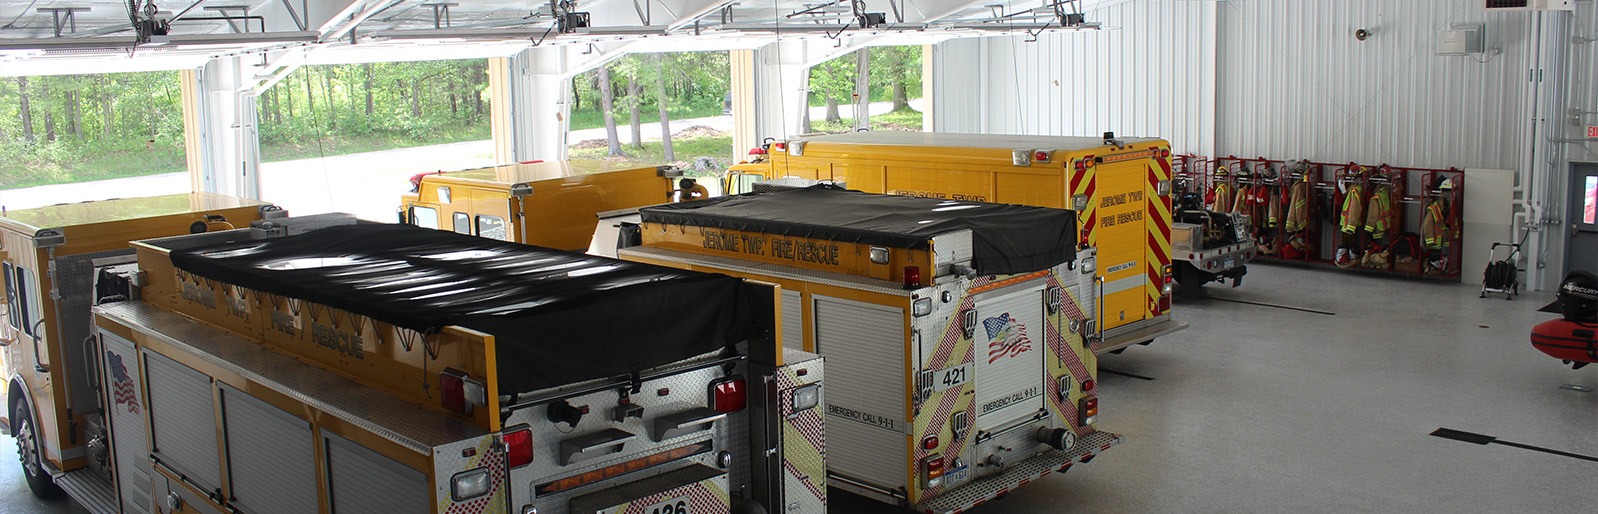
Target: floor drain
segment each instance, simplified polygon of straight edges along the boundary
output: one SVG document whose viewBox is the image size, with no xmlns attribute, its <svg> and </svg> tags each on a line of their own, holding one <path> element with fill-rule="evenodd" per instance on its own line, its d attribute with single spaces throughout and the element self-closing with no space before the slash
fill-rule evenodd
<svg viewBox="0 0 1598 514">
<path fill-rule="evenodd" d="M 1572 384 L 1563 384 L 1558 388 L 1580 392 L 1594 392 L 1595 388 L 1580 385 Z"/>
</svg>

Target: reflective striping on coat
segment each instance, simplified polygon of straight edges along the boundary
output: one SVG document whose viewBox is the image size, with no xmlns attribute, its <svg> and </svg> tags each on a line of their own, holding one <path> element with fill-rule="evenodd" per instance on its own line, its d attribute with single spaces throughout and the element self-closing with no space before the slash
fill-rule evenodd
<svg viewBox="0 0 1598 514">
<path fill-rule="evenodd" d="M 1356 184 L 1349 186 L 1345 195 L 1339 219 L 1339 225 L 1342 232 L 1348 234 L 1356 234 L 1361 227 L 1365 204 L 1363 186 Z"/>
<path fill-rule="evenodd" d="M 1308 222 L 1308 202 L 1309 184 L 1303 180 L 1295 182 L 1290 188 L 1289 197 L 1289 205 L 1284 229 L 1289 232 L 1298 232 L 1306 229 Z"/>
<path fill-rule="evenodd" d="M 1384 238 L 1388 229 L 1392 212 L 1391 207 L 1391 188 L 1386 186 L 1375 186 L 1365 213 L 1364 229 L 1369 232 L 1373 238 L 1378 239 Z"/>
<path fill-rule="evenodd" d="M 1441 250 L 1447 242 L 1449 228 L 1445 211 L 1440 200 L 1433 200 L 1426 205 L 1422 220 L 1422 230 L 1423 246 L 1431 250 Z"/>
</svg>

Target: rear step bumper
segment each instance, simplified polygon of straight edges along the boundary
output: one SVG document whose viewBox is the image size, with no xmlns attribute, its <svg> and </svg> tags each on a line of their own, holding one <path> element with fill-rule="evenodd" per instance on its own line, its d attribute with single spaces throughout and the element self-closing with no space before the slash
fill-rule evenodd
<svg viewBox="0 0 1598 514">
<path fill-rule="evenodd" d="M 1064 472 L 1077 462 L 1087 462 L 1100 453 L 1125 441 L 1122 436 L 1108 432 L 1098 431 L 1081 438 L 1071 451 L 1050 450 L 1009 467 L 1004 472 L 979 478 L 967 484 L 916 505 L 912 510 L 929 514 L 956 514 L 976 507 L 1056 471 Z"/>
<path fill-rule="evenodd" d="M 90 468 L 82 468 L 55 477 L 54 481 L 87 511 L 96 514 L 114 514 L 118 513 L 116 493 L 109 482 Z"/>
<path fill-rule="evenodd" d="M 1187 323 L 1178 321 L 1168 315 L 1154 323 L 1123 331 L 1122 327 L 1105 332 L 1105 338 L 1094 349 L 1095 354 L 1100 355 L 1119 350 L 1136 344 L 1145 343 L 1159 337 L 1167 335 L 1189 327 Z"/>
</svg>

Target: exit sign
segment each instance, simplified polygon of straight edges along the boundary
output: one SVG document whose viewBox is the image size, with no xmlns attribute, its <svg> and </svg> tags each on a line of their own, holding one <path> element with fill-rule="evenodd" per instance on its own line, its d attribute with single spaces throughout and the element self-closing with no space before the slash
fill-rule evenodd
<svg viewBox="0 0 1598 514">
<path fill-rule="evenodd" d="M 1586 138 L 1598 139 L 1598 126 L 1586 126 Z"/>
</svg>

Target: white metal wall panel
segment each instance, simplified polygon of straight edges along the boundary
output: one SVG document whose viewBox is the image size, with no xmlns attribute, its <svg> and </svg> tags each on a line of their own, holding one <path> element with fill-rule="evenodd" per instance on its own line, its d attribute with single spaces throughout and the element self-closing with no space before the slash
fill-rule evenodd
<svg viewBox="0 0 1598 514">
<path fill-rule="evenodd" d="M 1168 138 L 1176 151 L 1212 155 L 1390 163 L 1406 166 L 1523 169 L 1527 114 L 1529 13 L 1485 12 L 1478 1 L 1456 0 L 1270 0 L 1196 1 L 1132 0 L 1105 4 L 1088 11 L 1089 20 L 1104 24 L 1104 30 L 1042 35 L 1030 44 L 1025 36 L 958 40 L 939 44 L 935 55 L 936 127 L 938 131 L 1086 135 L 1108 131 Z M 1502 50 L 1497 55 L 1435 56 L 1436 34 L 1456 23 L 1486 23 L 1487 47 Z M 1352 36 L 1358 27 L 1374 33 L 1362 43 Z M 1594 89 L 1577 79 L 1571 89 Z"/>
<path fill-rule="evenodd" d="M 1093 136 L 1109 131 L 1125 136 L 1155 136 L 1169 139 L 1180 152 L 1213 146 L 1214 112 L 1213 37 L 1214 2 L 1138 1 L 1109 3 L 1087 11 L 1090 21 L 1104 23 L 1104 30 L 1042 34 L 1032 43 L 1026 36 L 956 40 L 939 44 L 935 53 L 936 125 L 938 131 Z"/>
<path fill-rule="evenodd" d="M 314 458 L 315 438 L 309 423 L 225 384 L 221 386 L 230 482 L 234 505 L 247 513 L 314 512 L 317 508 L 316 464 Z"/>
<path fill-rule="evenodd" d="M 803 351 L 803 303 L 802 292 L 784 289 L 782 293 L 782 330 L 784 339 L 782 343 L 785 348 Z"/>
<path fill-rule="evenodd" d="M 1526 41 L 1528 13 L 1487 13 L 1478 0 L 1321 0 L 1288 2 L 1251 0 L 1223 2 L 1219 4 L 1220 135 L 1217 153 L 1337 162 L 1352 161 L 1431 167 L 1515 168 L 1521 157 L 1522 95 L 1527 83 Z M 1496 56 L 1435 56 L 1436 35 L 1454 23 L 1486 22 L 1487 47 L 1503 50 Z M 1353 33 L 1362 27 L 1373 32 L 1365 42 L 1356 41 Z"/>
<path fill-rule="evenodd" d="M 159 354 L 145 350 L 145 360 L 151 428 L 152 453 L 162 462 L 208 490 L 220 488 L 220 459 L 218 454 L 215 411 L 210 377 Z"/>
<path fill-rule="evenodd" d="M 150 490 L 152 469 L 147 444 L 143 406 L 148 404 L 142 397 L 142 381 L 138 366 L 138 352 L 133 343 L 116 335 L 102 332 L 101 341 L 106 354 L 101 363 L 106 398 L 111 402 L 106 408 L 110 425 L 116 480 L 123 512 L 141 512 L 147 510 L 151 504 Z"/>
<path fill-rule="evenodd" d="M 906 484 L 906 434 L 909 428 L 904 416 L 904 397 L 907 379 L 904 375 L 904 310 L 895 308 L 813 294 L 817 352 L 827 357 L 828 468 L 846 476 L 891 488 Z M 892 429 L 882 427 L 891 423 Z"/>
<path fill-rule="evenodd" d="M 397 514 L 429 512 L 429 482 L 424 474 L 339 436 L 324 431 L 329 470 L 333 514 Z"/>
</svg>

